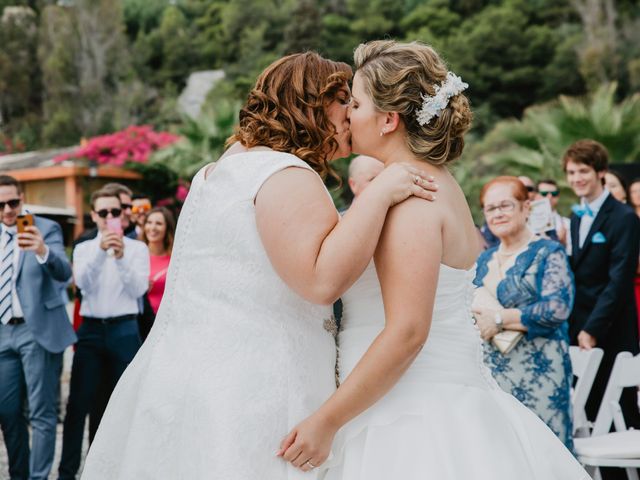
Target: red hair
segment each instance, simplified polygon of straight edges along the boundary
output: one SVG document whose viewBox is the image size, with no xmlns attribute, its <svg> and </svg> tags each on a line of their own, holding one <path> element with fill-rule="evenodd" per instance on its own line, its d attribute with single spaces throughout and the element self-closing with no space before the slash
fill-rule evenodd
<svg viewBox="0 0 640 480">
<path fill-rule="evenodd" d="M 327 162 L 339 146 L 336 137 L 336 129 L 327 116 L 326 106 L 337 97 L 339 90 L 348 88 L 348 83 L 352 76 L 351 68 L 347 64 L 326 59 L 314 52 L 306 52 L 287 56 L 276 61 L 266 68 L 259 77 L 239 115 L 239 125 L 234 135 L 227 140 L 227 144 L 239 141 L 244 147 L 265 146 L 277 151 L 289 153 L 297 156 L 308 164 L 323 178 L 332 171 Z"/>
<path fill-rule="evenodd" d="M 484 198 L 488 190 L 495 185 L 507 185 L 511 186 L 513 196 L 517 200 L 521 202 L 528 200 L 528 192 L 524 184 L 515 176 L 500 176 L 493 179 L 484 185 L 480 193 L 480 204 L 483 209 L 484 205 Z"/>
</svg>

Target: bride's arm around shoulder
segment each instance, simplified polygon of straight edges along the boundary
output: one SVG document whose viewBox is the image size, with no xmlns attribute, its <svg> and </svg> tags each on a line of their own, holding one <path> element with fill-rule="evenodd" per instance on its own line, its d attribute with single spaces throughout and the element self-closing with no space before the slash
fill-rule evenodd
<svg viewBox="0 0 640 480">
<path fill-rule="evenodd" d="M 430 328 L 442 254 L 442 219 L 436 204 L 416 199 L 410 199 L 390 209 L 374 256 L 381 286 L 385 312 L 385 327 L 371 345 L 363 357 L 333 396 L 315 413 L 300 424 L 286 437 L 281 446 L 284 459 L 303 469 L 307 468 L 300 459 L 306 460 L 310 458 L 313 465 L 318 465 L 326 459 L 335 433 L 340 427 L 375 403 L 390 390 L 409 367 L 426 342 Z"/>
<path fill-rule="evenodd" d="M 389 207 L 413 195 L 428 199 L 434 199 L 427 181 L 418 186 L 413 179 L 424 173 L 411 167 L 396 165 L 386 169 L 366 188 L 341 220 L 319 176 L 309 169 L 293 167 L 283 169 L 266 180 L 258 192 L 255 201 L 257 228 L 265 250 L 275 270 L 288 286 L 309 301 L 320 304 L 331 304 L 359 278 L 373 256 Z"/>
</svg>

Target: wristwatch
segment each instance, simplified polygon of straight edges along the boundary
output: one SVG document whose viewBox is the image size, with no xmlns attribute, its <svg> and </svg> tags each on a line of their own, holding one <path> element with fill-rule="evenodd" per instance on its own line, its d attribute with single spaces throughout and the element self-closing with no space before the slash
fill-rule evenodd
<svg viewBox="0 0 640 480">
<path fill-rule="evenodd" d="M 496 312 L 495 315 L 494 320 L 499 332 L 502 332 L 504 328 L 504 324 L 503 319 L 500 313 L 501 312 Z"/>
</svg>

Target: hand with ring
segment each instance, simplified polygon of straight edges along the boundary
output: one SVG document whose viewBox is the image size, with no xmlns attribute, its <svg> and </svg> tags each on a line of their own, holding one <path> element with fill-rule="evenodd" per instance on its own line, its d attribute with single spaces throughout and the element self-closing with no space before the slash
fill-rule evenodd
<svg viewBox="0 0 640 480">
<path fill-rule="evenodd" d="M 324 420 L 319 413 L 315 413 L 303 421 L 298 425 L 282 440 L 277 456 L 281 456 L 285 460 L 289 462 L 294 466 L 306 472 L 318 467 L 327 459 L 337 429 Z"/>
<path fill-rule="evenodd" d="M 411 196 L 415 196 L 430 201 L 434 201 L 436 197 L 433 192 L 438 191 L 438 186 L 435 182 L 435 178 L 430 175 L 426 172 L 406 163 L 393 163 L 385 168 L 369 185 L 367 189 L 377 190 L 377 195 L 387 200 L 390 208 Z"/>
</svg>

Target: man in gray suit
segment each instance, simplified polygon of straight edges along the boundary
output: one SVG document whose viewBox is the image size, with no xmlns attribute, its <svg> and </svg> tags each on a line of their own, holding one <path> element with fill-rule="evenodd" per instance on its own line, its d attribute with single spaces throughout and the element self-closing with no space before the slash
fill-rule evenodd
<svg viewBox="0 0 640 480">
<path fill-rule="evenodd" d="M 52 465 L 55 447 L 57 415 L 57 391 L 63 351 L 77 340 L 67 315 L 60 285 L 68 281 L 72 273 L 70 264 L 65 254 L 61 229 L 56 222 L 34 216 L 34 225 L 26 227 L 25 233 L 17 233 L 16 224 L 21 213 L 24 197 L 19 184 L 12 176 L 0 175 L 0 213 L 1 217 L 0 250 L 0 422 L 9 459 L 9 475 L 12 480 L 47 479 Z M 24 415 L 23 404 L 26 389 L 29 408 L 29 422 Z M 31 451 L 29 445 L 28 422 L 32 428 Z"/>
</svg>

